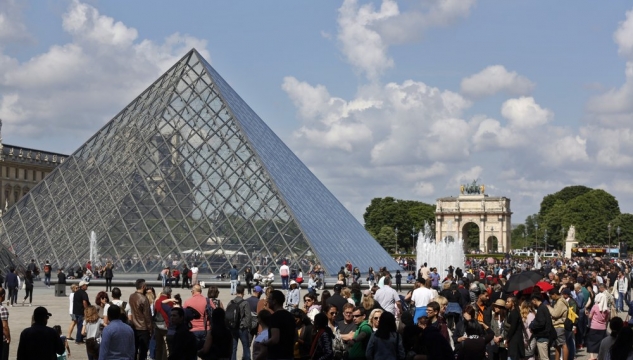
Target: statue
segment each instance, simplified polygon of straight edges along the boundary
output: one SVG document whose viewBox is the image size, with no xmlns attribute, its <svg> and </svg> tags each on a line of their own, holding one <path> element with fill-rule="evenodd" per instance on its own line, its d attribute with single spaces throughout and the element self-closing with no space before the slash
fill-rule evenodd
<svg viewBox="0 0 633 360">
<path fill-rule="evenodd" d="M 463 194 L 464 194 L 465 188 L 466 187 L 462 184 L 461 186 L 460 184 L 460 193 Z"/>
<path fill-rule="evenodd" d="M 575 227 L 572 225 L 571 224 L 568 231 L 567 240 L 572 241 L 576 240 L 575 239 Z"/>
<path fill-rule="evenodd" d="M 464 194 L 464 192 L 467 194 L 480 194 L 484 192 L 482 192 L 483 184 L 481 187 L 477 185 L 477 180 L 473 180 L 473 181 L 470 185 L 466 184 L 460 186 L 461 193 Z"/>
<path fill-rule="evenodd" d="M 480 187 L 480 193 L 483 194 L 485 193 L 485 186 L 483 183 Z"/>
</svg>

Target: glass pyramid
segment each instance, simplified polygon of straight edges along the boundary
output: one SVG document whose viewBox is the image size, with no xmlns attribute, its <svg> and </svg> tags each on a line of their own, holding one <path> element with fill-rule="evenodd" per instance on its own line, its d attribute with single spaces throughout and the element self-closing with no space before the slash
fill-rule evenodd
<svg viewBox="0 0 633 360">
<path fill-rule="evenodd" d="M 318 263 L 330 274 L 335 274 L 348 260 L 365 272 L 370 267 L 384 266 L 396 270 L 397 264 L 342 205 L 202 57 L 194 48 L 116 116 L 2 216 L 0 243 L 25 263 L 34 257 L 40 265 L 46 260 L 63 267 L 83 265 L 92 257 L 98 264 L 113 261 L 119 272 L 157 272 L 165 265 L 173 265 L 179 262 L 196 263 L 202 272 L 223 273 L 233 266 L 276 270 L 284 259 L 293 267 L 306 271 Z M 88 240 L 94 230 L 97 241 Z"/>
</svg>

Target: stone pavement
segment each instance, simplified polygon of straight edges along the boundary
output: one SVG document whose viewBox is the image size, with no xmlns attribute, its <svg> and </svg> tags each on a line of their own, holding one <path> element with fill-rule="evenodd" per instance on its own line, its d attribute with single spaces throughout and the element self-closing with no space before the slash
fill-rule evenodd
<svg viewBox="0 0 633 360">
<path fill-rule="evenodd" d="M 48 322 L 48 326 L 61 325 L 62 329 L 64 335 L 68 335 L 68 330 L 70 322 L 69 307 L 69 302 L 68 297 L 54 297 L 54 288 L 47 289 L 41 282 L 36 282 L 34 291 L 32 307 L 20 305 L 25 293 L 21 289 L 18 294 L 19 304 L 13 307 L 8 307 L 9 313 L 9 324 L 11 331 L 12 342 L 10 345 L 10 352 L 9 359 L 16 359 L 19 337 L 22 330 L 31 325 L 31 319 L 33 311 L 37 306 L 45 306 L 52 315 Z M 73 341 L 69 341 L 72 356 L 71 359 L 87 359 L 84 345 L 76 345 Z M 89 287 L 87 291 L 92 304 L 98 292 L 106 288 L 101 285 L 94 285 Z M 226 305 L 233 297 L 229 295 L 229 288 L 220 288 L 220 300 Z M 173 295 L 180 293 L 181 296 L 185 302 L 191 295 L 190 289 L 173 288 Z M 122 299 L 127 300 L 130 294 L 134 292 L 134 287 L 120 287 L 123 294 Z M 586 352 L 582 349 L 577 359 L 588 359 Z M 238 347 L 238 358 L 241 358 L 241 343 Z M 67 296 L 70 292 L 70 288 L 67 286 Z M 76 332 L 76 327 L 72 336 L 74 339 Z M 625 313 L 621 313 L 620 316 L 625 316 Z M 158 294 L 160 289 L 155 289 Z M 203 290 L 205 296 L 207 292 Z M 32 345 L 37 346 L 36 342 Z"/>
</svg>

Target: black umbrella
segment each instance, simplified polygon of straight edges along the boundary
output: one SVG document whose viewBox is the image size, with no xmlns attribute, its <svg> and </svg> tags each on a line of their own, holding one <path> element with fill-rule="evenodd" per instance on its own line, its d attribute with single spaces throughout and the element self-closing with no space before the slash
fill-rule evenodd
<svg viewBox="0 0 633 360">
<path fill-rule="evenodd" d="M 539 273 L 534 271 L 525 271 L 520 273 L 512 275 L 506 284 L 505 289 L 506 292 L 520 291 L 534 286 L 538 282 L 544 277 Z"/>
</svg>

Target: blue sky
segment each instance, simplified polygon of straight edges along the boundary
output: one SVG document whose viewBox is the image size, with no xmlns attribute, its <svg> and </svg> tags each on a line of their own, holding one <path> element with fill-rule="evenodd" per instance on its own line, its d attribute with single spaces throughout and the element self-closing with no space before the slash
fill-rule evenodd
<svg viewBox="0 0 633 360">
<path fill-rule="evenodd" d="M 5 143 L 71 153 L 193 46 L 198 49 L 246 101 L 359 219 L 372 197 L 391 196 L 433 203 L 437 197 L 457 195 L 459 184 L 479 177 L 491 194 L 511 197 L 515 224 L 536 211 L 543 196 L 575 183 L 605 189 L 617 197 L 623 211 L 633 212 L 633 7 L 628 1 L 531 2 L 466 0 L 368 1 L 247 1 L 241 2 L 181 1 L 177 7 L 169 1 L 32 1 L 0 0 L 0 115 Z"/>
</svg>

